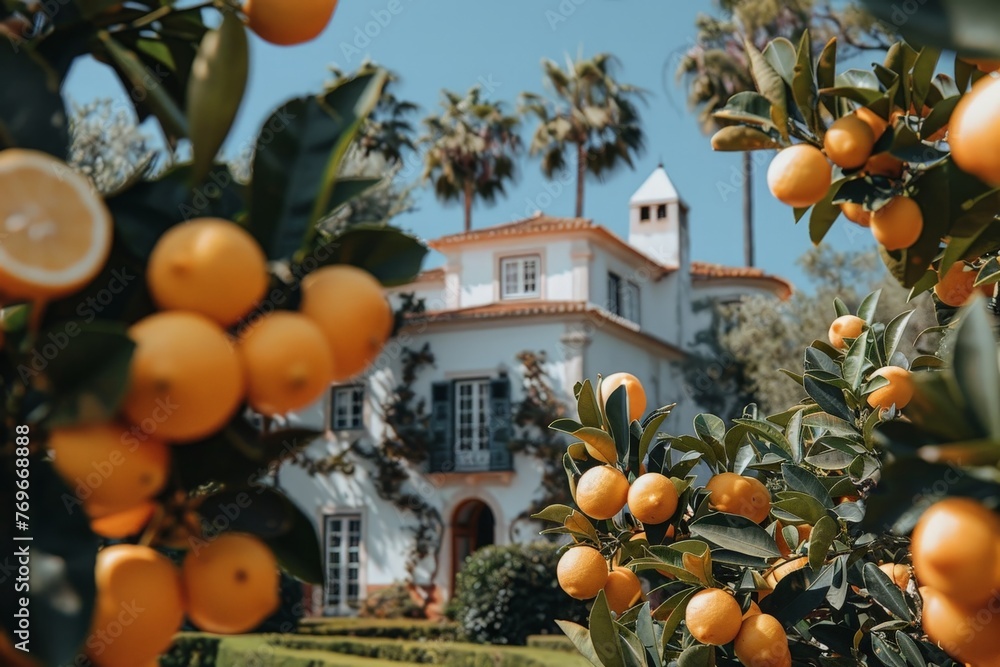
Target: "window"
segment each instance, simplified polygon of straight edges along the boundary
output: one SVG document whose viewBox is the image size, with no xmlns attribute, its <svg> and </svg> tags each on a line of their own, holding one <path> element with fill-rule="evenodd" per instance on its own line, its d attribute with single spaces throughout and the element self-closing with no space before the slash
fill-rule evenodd
<svg viewBox="0 0 1000 667">
<path fill-rule="evenodd" d="M 361 517 L 357 515 L 334 515 L 325 517 L 326 560 L 325 605 L 328 609 L 344 611 L 356 605 L 360 596 L 361 552 Z"/>
<path fill-rule="evenodd" d="M 490 384 L 488 379 L 459 380 L 455 384 L 455 467 L 459 470 L 480 470 L 489 468 L 490 458 L 489 400 Z"/>
<path fill-rule="evenodd" d="M 659 204 L 657 210 L 657 219 L 660 220 L 667 218 L 667 208 L 666 204 Z"/>
<path fill-rule="evenodd" d="M 650 220 L 650 206 L 642 206 L 640 209 L 640 221 L 646 221 Z"/>
<path fill-rule="evenodd" d="M 622 280 L 616 273 L 609 273 L 607 290 L 608 294 L 607 305 L 607 310 L 615 314 L 620 314 L 620 297 Z"/>
<path fill-rule="evenodd" d="M 505 299 L 510 298 L 526 298 L 539 296 L 540 266 L 540 257 L 536 255 L 523 257 L 505 258 L 501 261 L 501 297 Z"/>
<path fill-rule="evenodd" d="M 335 431 L 356 430 L 363 428 L 363 411 L 365 391 L 363 385 L 334 387 L 332 391 L 331 429 Z"/>
<path fill-rule="evenodd" d="M 640 292 L 638 284 L 631 281 L 625 281 L 618 275 L 614 273 L 608 273 L 608 296 L 607 311 L 613 313 L 638 324 L 640 320 Z"/>
</svg>

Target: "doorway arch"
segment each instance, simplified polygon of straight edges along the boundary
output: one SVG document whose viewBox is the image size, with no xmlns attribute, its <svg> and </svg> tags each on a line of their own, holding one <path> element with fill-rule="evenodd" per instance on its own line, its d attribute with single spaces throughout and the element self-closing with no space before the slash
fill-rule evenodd
<svg viewBox="0 0 1000 667">
<path fill-rule="evenodd" d="M 496 522 L 494 514 L 490 507 L 481 500 L 474 498 L 464 501 L 458 505 L 454 511 L 451 524 L 452 541 L 452 564 L 451 589 L 454 594 L 456 576 L 463 566 L 467 557 L 480 548 L 494 544 L 496 540 Z"/>
</svg>

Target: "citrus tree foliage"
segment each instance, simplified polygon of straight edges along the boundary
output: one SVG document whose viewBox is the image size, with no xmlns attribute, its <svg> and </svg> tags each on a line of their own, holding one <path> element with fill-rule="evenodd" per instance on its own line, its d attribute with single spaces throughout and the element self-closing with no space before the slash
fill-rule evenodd
<svg viewBox="0 0 1000 667">
<path fill-rule="evenodd" d="M 810 250 L 798 260 L 810 284 L 799 289 L 786 301 L 775 303 L 774 299 L 751 296 L 734 305 L 723 305 L 718 308 L 721 314 L 717 332 L 724 352 L 731 356 L 733 362 L 742 365 L 750 393 L 764 411 L 777 411 L 798 401 L 803 395 L 802 387 L 777 370 L 783 368 L 814 340 L 826 337 L 830 302 L 838 296 L 852 311 L 858 307 L 867 291 L 880 290 L 878 315 L 888 317 L 905 309 L 908 294 L 883 269 L 875 252 L 857 253 L 840 253 L 826 244 Z M 935 325 L 934 312 L 929 296 L 919 296 L 910 305 L 915 311 L 907 327 L 907 336 L 901 343 L 901 349 L 909 354 L 917 334 Z M 919 349 L 928 352 L 935 349 L 936 338 L 928 334 L 917 341 Z"/>
<path fill-rule="evenodd" d="M 271 283 L 264 309 L 296 309 L 301 278 L 323 265 L 350 264 L 364 268 L 387 286 L 407 282 L 417 273 L 427 249 L 414 238 L 379 221 L 351 221 L 327 233 L 316 225 L 376 184 L 374 178 L 341 178 L 341 163 L 383 91 L 387 73 L 373 68 L 343 78 L 318 94 L 290 99 L 275 107 L 253 140 L 253 159 L 247 184 L 238 183 L 216 157 L 241 103 L 248 66 L 247 32 L 234 7 L 224 3 L 192 7 L 171 1 L 108 2 L 100 0 L 69 0 L 57 3 L 0 2 L 0 78 L 10 93 L 0 100 L 0 148 L 34 149 L 66 161 L 82 151 L 90 156 L 77 163 L 97 165 L 113 156 L 95 147 L 108 140 L 114 156 L 142 154 L 122 136 L 89 140 L 87 113 L 74 122 L 75 145 L 61 88 L 73 63 L 91 55 L 122 81 L 138 120 L 153 118 L 165 137 L 167 151 L 190 145 L 191 161 L 173 164 L 154 177 L 138 168 L 104 198 L 114 223 L 114 243 L 106 267 L 76 294 L 47 303 L 6 301 L 2 316 L 5 340 L 0 358 L 0 465 L 5 479 L 14 479 L 15 433 L 30 432 L 32 558 L 38 566 L 31 588 L 32 656 L 49 665 L 74 663 L 90 629 L 95 594 L 94 565 L 102 540 L 93 533 L 73 489 L 56 474 L 46 455 L 47 436 L 53 428 L 112 421 L 123 403 L 134 345 L 126 333 L 129 326 L 154 312 L 144 275 L 150 252 L 163 233 L 189 218 L 218 217 L 237 222 L 253 235 L 270 260 Z M 220 431 L 190 446 L 173 448 L 171 475 L 157 502 L 160 508 L 145 533 L 132 539 L 158 548 L 190 546 L 207 523 L 216 531 L 239 531 L 258 535 L 277 557 L 283 569 L 302 580 L 321 584 L 324 570 L 314 523 L 270 482 L 278 463 L 317 435 L 305 430 L 275 430 L 241 409 Z M 15 598 L 7 593 L 0 597 L 3 626 L 13 617 Z M 13 507 L 13 487 L 0 484 L 0 503 Z M 0 537 L 11 545 L 11 524 L 2 522 Z"/>
<path fill-rule="evenodd" d="M 802 386 L 803 401 L 768 417 L 751 407 L 728 428 L 720 417 L 703 413 L 694 419 L 692 432 L 681 436 L 663 433 L 671 407 L 655 410 L 640 421 L 628 421 L 626 390 L 618 388 L 603 405 L 589 380 L 576 386 L 578 418 L 557 420 L 551 427 L 577 438 L 562 459 L 572 494 L 583 472 L 605 463 L 591 455 L 613 445 L 614 465 L 632 481 L 643 471 L 668 475 L 680 496 L 677 510 L 664 524 L 642 525 L 627 510 L 608 520 L 594 521 L 572 505 L 552 505 L 535 517 L 557 525 L 545 532 L 568 536 L 573 547 L 586 544 L 599 549 L 609 564 L 628 568 L 651 580 L 652 591 L 618 616 L 611 613 L 604 590 L 593 601 L 588 626 L 559 622 L 576 647 L 595 665 L 612 666 L 737 665 L 732 643 L 713 647 L 695 642 L 684 622 L 687 603 L 698 591 L 710 587 L 729 589 L 745 612 L 752 601 L 779 620 L 787 633 L 793 664 L 917 666 L 955 664 L 925 635 L 919 621 L 921 602 L 916 583 L 895 584 L 877 564 L 908 562 L 907 535 L 926 505 L 948 495 L 966 495 L 993 502 L 998 497 L 995 466 L 1000 458 L 1000 377 L 996 345 L 981 298 L 966 308 L 949 329 L 950 351 L 945 357 L 901 354 L 910 311 L 885 322 L 876 319 L 878 293 L 866 296 L 854 312 L 866 323 L 856 339 L 846 339 L 842 350 L 818 339 L 805 349 L 800 367 L 787 374 Z M 771 512 L 759 525 L 746 517 L 714 510 L 705 486 L 710 477 L 725 472 L 754 476 L 765 483 L 771 495 Z M 916 394 L 903 410 L 870 408 L 869 397 L 888 383 L 873 372 L 889 364 L 910 369 Z M 837 317 L 849 312 L 839 298 L 835 303 Z"/>
<path fill-rule="evenodd" d="M 948 74 L 939 71 L 941 49 L 898 42 L 889 47 L 883 62 L 870 69 L 837 69 L 838 39 L 831 39 L 816 56 L 809 31 L 796 44 L 784 38 L 772 39 L 762 51 L 749 42 L 745 45 L 756 90 L 736 94 L 714 116 L 726 125 L 712 138 L 715 149 L 743 151 L 781 148 L 800 143 L 821 147 L 830 123 L 862 106 L 890 125 L 877 141 L 872 154 L 902 167 L 878 170 L 864 165 L 853 170 L 836 167 L 826 197 L 813 206 L 794 209 L 795 220 L 806 220 L 813 243 L 820 243 L 841 215 L 841 203 L 856 203 L 876 212 L 898 196 L 910 197 L 920 209 L 924 223 L 919 238 L 903 249 L 881 250 L 883 260 L 894 277 L 915 294 L 930 289 L 956 261 L 969 261 L 979 270 L 978 285 L 1000 282 L 1000 266 L 987 258 L 1000 248 L 1000 227 L 994 217 L 1000 209 L 1000 191 L 957 168 L 943 139 L 952 113 L 973 82 L 985 74 L 959 58 Z"/>
</svg>

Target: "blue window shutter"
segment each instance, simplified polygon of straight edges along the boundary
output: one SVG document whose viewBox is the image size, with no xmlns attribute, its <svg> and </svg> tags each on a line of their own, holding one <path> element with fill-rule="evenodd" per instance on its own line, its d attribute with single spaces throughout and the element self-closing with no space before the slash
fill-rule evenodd
<svg viewBox="0 0 1000 667">
<path fill-rule="evenodd" d="M 450 380 L 432 383 L 432 399 L 430 421 L 431 440 L 429 455 L 430 472 L 452 472 L 454 468 L 454 447 L 453 443 L 454 407 L 454 385 Z"/>
<path fill-rule="evenodd" d="M 512 466 L 512 455 L 509 447 L 512 436 L 512 425 L 511 388 L 509 379 L 505 377 L 490 380 L 489 422 L 490 450 L 490 470 L 510 470 Z"/>
</svg>

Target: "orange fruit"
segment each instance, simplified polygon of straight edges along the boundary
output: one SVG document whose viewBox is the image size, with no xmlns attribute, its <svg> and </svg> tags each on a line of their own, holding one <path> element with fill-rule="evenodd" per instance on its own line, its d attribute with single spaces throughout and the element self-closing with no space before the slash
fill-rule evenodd
<svg viewBox="0 0 1000 667">
<path fill-rule="evenodd" d="M 98 667 L 134 667 L 154 659 L 169 647 L 184 618 L 181 584 L 178 570 L 168 558 L 148 547 L 135 545 L 116 545 L 100 550 L 95 571 L 97 590 L 96 606 L 91 620 L 91 634 L 85 643 L 88 655 Z"/>
<path fill-rule="evenodd" d="M 878 140 L 888 127 L 889 123 L 884 119 L 872 110 L 866 107 L 860 107 L 853 113 L 858 119 L 864 122 L 869 126 L 876 141 Z"/>
<path fill-rule="evenodd" d="M 585 600 L 595 597 L 605 586 L 609 577 L 608 563 L 597 549 L 589 546 L 572 546 L 561 556 L 557 566 L 557 579 L 560 586 L 567 594 L 576 599 Z"/>
<path fill-rule="evenodd" d="M 980 79 L 957 105 L 952 115 L 950 123 L 949 144 L 952 158 L 958 167 L 993 186 L 1000 186 L 1000 128 L 995 121 L 1000 114 L 1000 80 L 991 75 Z"/>
<path fill-rule="evenodd" d="M 826 195 L 831 183 L 832 170 L 823 153 L 814 146 L 807 144 L 797 144 L 780 151 L 771 162 L 767 174 L 767 180 L 769 188 L 774 197 L 787 205 L 795 207 L 808 207 L 822 200 Z"/>
<path fill-rule="evenodd" d="M 890 381 L 888 385 L 875 390 L 868 395 L 867 400 L 868 405 L 873 408 L 888 409 L 894 404 L 898 410 L 904 408 L 913 397 L 914 387 L 910 371 L 896 366 L 887 366 L 878 369 L 872 373 L 869 379 L 876 377 L 884 377 Z"/>
<path fill-rule="evenodd" d="M 835 319 L 831 325 L 828 334 L 829 341 L 834 348 L 844 350 L 848 348 L 848 342 L 844 339 L 855 339 L 860 336 L 866 325 L 864 320 L 854 315 L 843 315 Z"/>
<path fill-rule="evenodd" d="M 247 16 L 250 29 L 267 42 L 283 46 L 295 45 L 310 41 L 319 36 L 330 22 L 337 5 L 337 0 L 246 0 L 243 10 Z"/>
<path fill-rule="evenodd" d="M 608 465 L 601 465 L 585 471 L 576 485 L 576 501 L 581 511 L 588 516 L 600 520 L 608 519 L 619 513 L 626 504 L 630 488 L 627 478 L 618 468 Z"/>
<path fill-rule="evenodd" d="M 182 575 L 187 604 L 186 611 L 191 621 L 203 631 L 224 634 L 236 634 L 248 632 L 256 627 L 279 607 L 279 575 L 278 564 L 271 550 L 258 537 L 236 533 L 226 533 L 188 551 L 182 565 Z"/>
<path fill-rule="evenodd" d="M 771 499 L 769 491 L 760 481 L 755 478 L 742 476 L 731 472 L 725 472 L 714 476 L 710 479 L 705 488 L 710 492 L 709 503 L 716 511 L 744 516 L 755 523 L 759 523 L 769 516 L 771 506 Z"/>
<path fill-rule="evenodd" d="M 621 386 L 625 386 L 627 396 L 628 414 L 630 420 L 642 420 L 647 404 L 647 398 L 643 386 L 636 376 L 628 373 L 620 372 L 608 376 L 602 380 L 599 391 L 601 403 L 605 404 L 615 390 Z"/>
<path fill-rule="evenodd" d="M 922 599 L 922 625 L 929 638 L 952 657 L 975 667 L 997 667 L 1000 663 L 1000 616 L 988 608 L 966 607 L 928 585 L 919 589 Z"/>
<path fill-rule="evenodd" d="M 851 202 L 844 202 L 839 205 L 844 216 L 849 220 L 863 227 L 869 227 L 871 212 L 864 208 L 862 204 Z"/>
<path fill-rule="evenodd" d="M 911 576 L 908 568 L 905 564 L 889 563 L 879 564 L 879 569 L 890 578 L 896 586 L 905 590 L 910 580 Z"/>
<path fill-rule="evenodd" d="M 126 427 L 115 424 L 52 429 L 49 438 L 49 450 L 53 460 L 53 466 L 66 483 L 83 502 L 85 507 L 99 506 L 109 513 L 130 509 L 157 495 L 165 486 L 170 470 L 170 448 L 161 441 L 152 439 L 130 445 L 124 443 L 130 436 Z"/>
<path fill-rule="evenodd" d="M 783 579 L 789 575 L 808 566 L 808 556 L 802 556 L 795 558 L 782 558 L 776 561 L 765 577 L 765 581 L 770 585 L 772 589 Z"/>
<path fill-rule="evenodd" d="M 679 497 L 675 487 L 669 478 L 659 473 L 647 473 L 638 477 L 632 484 L 628 491 L 627 502 L 630 511 L 636 519 L 643 523 L 658 524 L 665 522 L 677 511 Z"/>
<path fill-rule="evenodd" d="M 737 657 L 745 667 L 791 667 L 791 657 L 786 634 L 780 622 L 774 617 L 768 614 L 755 614 L 744 620 L 734 641 L 734 651 Z"/>
<path fill-rule="evenodd" d="M 633 571 L 625 567 L 614 567 L 609 574 L 603 589 L 610 609 L 617 614 L 620 615 L 637 603 L 642 593 L 640 580 Z"/>
<path fill-rule="evenodd" d="M 156 502 L 148 501 L 123 511 L 104 515 L 91 520 L 91 529 L 96 534 L 109 539 L 123 539 L 139 533 L 145 528 L 156 511 L 157 507 Z"/>
<path fill-rule="evenodd" d="M 266 257 L 254 238 L 240 226 L 222 219 L 202 218 L 178 225 L 170 229 L 159 239 L 150 256 L 147 268 L 147 280 L 151 294 L 158 307 L 165 310 L 184 310 L 198 313 L 226 327 L 234 324 L 247 314 L 265 295 L 269 282 Z"/>
<path fill-rule="evenodd" d="M 784 526 L 778 521 L 775 528 L 775 541 L 782 556 L 787 557 L 792 553 L 793 547 L 788 544 L 782 531 Z M 812 530 L 812 526 L 806 524 L 802 524 L 795 527 L 798 534 L 798 539 L 799 543 L 808 540 L 811 535 Z"/>
<path fill-rule="evenodd" d="M 974 284 L 978 274 L 977 270 L 969 269 L 964 262 L 958 261 L 951 265 L 945 274 L 933 288 L 934 294 L 946 305 L 953 307 L 960 307 L 966 303 L 975 291 Z"/>
<path fill-rule="evenodd" d="M 911 548 L 914 573 L 921 585 L 929 586 L 960 603 L 969 606 L 979 606 L 987 601 L 1000 582 L 997 575 L 1000 564 L 998 560 L 998 542 L 1000 538 L 1000 518 L 974 500 L 967 498 L 951 497 L 936 503 L 924 512 L 917 523 L 911 536 Z"/>
<path fill-rule="evenodd" d="M 854 169 L 862 167 L 868 159 L 872 152 L 876 138 L 870 125 L 856 115 L 851 114 L 836 120 L 827 130 L 824 136 L 824 148 L 827 156 L 832 162 L 845 169 Z"/>
<path fill-rule="evenodd" d="M 103 200 L 88 180 L 54 157 L 33 150 L 10 149 L 0 152 L 0 219 L 3 223 L 4 240 L 0 244 L 0 292 L 10 299 L 53 299 L 78 291 L 98 274 L 106 263 L 111 247 L 113 232 L 112 218 Z"/>
<path fill-rule="evenodd" d="M 870 175 L 877 176 L 884 176 L 890 178 L 901 178 L 904 166 L 904 162 L 887 152 L 883 152 L 872 156 L 865 162 L 864 172 Z"/>
<path fill-rule="evenodd" d="M 349 379 L 366 369 L 377 357 L 392 332 L 394 317 L 381 285 L 371 274 L 352 266 L 342 265 L 322 268 L 308 275 L 302 282 L 301 312 L 317 323 L 327 339 L 334 366 L 333 381 L 337 382 Z"/>
<path fill-rule="evenodd" d="M 188 442 L 203 438 L 221 429 L 235 413 L 243 398 L 245 383 L 242 366 L 236 353 L 222 329 L 215 323 L 199 314 L 177 311 L 169 311 L 152 315 L 133 325 L 128 332 L 136 345 L 130 368 L 130 387 L 122 408 L 127 419 L 146 432 L 169 441 Z"/>
<path fill-rule="evenodd" d="M 751 600 L 747 611 L 743 614 L 742 619 L 744 620 L 751 616 L 758 615 L 762 613 L 760 608 L 757 603 Z"/>
<path fill-rule="evenodd" d="M 685 622 L 690 633 L 695 640 L 703 644 L 722 646 L 735 639 L 741 628 L 743 612 L 735 598 L 727 591 L 717 588 L 709 588 L 700 591 L 690 598 L 685 611 Z"/>
<path fill-rule="evenodd" d="M 329 388 L 333 365 L 328 346 L 322 331 L 311 319 L 297 313 L 275 312 L 244 332 L 237 347 L 246 374 L 249 405 L 256 411 L 265 415 L 282 414 L 306 407 L 316 401 Z"/>
<path fill-rule="evenodd" d="M 900 250 L 912 246 L 920 237 L 924 225 L 923 216 L 918 204 L 910 197 L 896 196 L 888 203 L 872 213 L 870 227 L 874 238 L 887 250 Z"/>
</svg>

